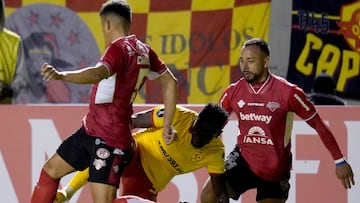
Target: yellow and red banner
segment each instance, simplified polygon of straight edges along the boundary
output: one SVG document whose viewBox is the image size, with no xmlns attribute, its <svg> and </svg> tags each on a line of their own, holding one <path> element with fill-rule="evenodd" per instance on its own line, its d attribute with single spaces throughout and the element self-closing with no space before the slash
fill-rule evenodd
<svg viewBox="0 0 360 203">
<path fill-rule="evenodd" d="M 41 168 L 46 160 L 54 153 L 62 141 L 73 132 L 80 127 L 82 117 L 87 111 L 87 106 L 62 106 L 36 106 L 0 105 L 0 113 L 7 116 L 0 116 L 0 192 L 1 202 L 12 203 L 28 203 L 32 191 L 38 179 Z M 319 107 L 319 113 L 327 123 L 334 134 L 344 154 L 352 166 L 355 176 L 356 185 L 349 190 L 345 190 L 335 174 L 335 164 L 316 132 L 304 121 L 295 116 L 292 135 L 293 168 L 290 182 L 291 186 L 288 203 L 297 203 L 327 202 L 334 203 L 358 203 L 360 196 L 360 180 L 359 176 L 360 166 L 360 150 L 359 146 L 360 140 L 360 107 L 347 107 Z M 201 189 L 208 176 L 205 168 L 192 173 L 188 173 L 174 178 L 165 189 L 159 195 L 159 203 L 177 203 L 185 200 L 190 203 L 198 203 Z M 225 127 L 223 135 L 226 156 L 234 148 L 238 131 L 236 119 L 234 115 Z M 88 185 L 72 197 L 71 203 L 92 202 L 91 196 Z M 235 202 L 250 203 L 255 202 L 255 191 L 252 190 L 242 196 L 240 200 Z M 135 106 L 135 112 L 150 108 L 150 104 L 149 105 Z M 61 180 L 62 187 L 70 180 L 72 173 Z M 203 107 L 200 106 L 188 105 L 189 108 L 198 111 Z"/>
<path fill-rule="evenodd" d="M 198 103 L 217 102 L 225 87 L 240 77 L 238 66 L 238 57 L 242 43 L 248 39 L 254 37 L 268 38 L 270 15 L 270 0 L 231 0 L 227 1 L 209 0 L 175 0 L 171 1 L 153 0 L 129 0 L 133 13 L 133 20 L 131 31 L 144 41 L 150 44 L 175 74 L 179 82 L 179 103 Z M 70 70 L 95 64 L 104 49 L 98 11 L 104 1 L 70 0 L 6 0 L 7 27 L 19 33 L 24 40 L 25 48 L 28 52 L 29 67 L 32 78 L 39 78 L 36 71 L 41 63 L 47 60 L 65 70 Z M 60 98 L 53 96 L 52 102 L 65 101 L 76 103 L 83 103 L 87 98 L 85 93 L 89 87 L 76 85 L 62 84 L 60 88 L 51 88 L 51 94 L 60 94 Z M 156 83 L 150 81 L 136 98 L 135 103 L 157 103 L 163 101 Z M 30 101 L 23 99 L 24 103 L 37 102 L 36 97 Z M 44 95 L 48 94 L 50 91 L 43 87 Z M 45 58 L 39 58 L 39 54 L 47 54 Z M 44 85 L 39 81 L 39 86 Z M 43 47 L 44 43 L 48 47 Z"/>
<path fill-rule="evenodd" d="M 293 0 L 291 40 L 291 49 L 287 79 L 303 88 L 306 92 L 310 92 L 314 77 L 324 72 L 333 77 L 336 82 L 336 91 L 339 96 L 354 99 L 360 99 L 360 25 L 360 0 L 346 0 L 342 1 L 330 0 L 315 1 L 305 0 Z"/>
</svg>

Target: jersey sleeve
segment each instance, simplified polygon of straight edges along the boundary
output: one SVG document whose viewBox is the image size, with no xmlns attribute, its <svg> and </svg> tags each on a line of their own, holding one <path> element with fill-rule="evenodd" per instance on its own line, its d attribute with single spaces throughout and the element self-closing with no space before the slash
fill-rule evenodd
<svg viewBox="0 0 360 203">
<path fill-rule="evenodd" d="M 317 114 L 317 112 L 313 104 L 309 100 L 303 90 L 298 87 L 293 87 L 291 92 L 289 96 L 289 104 L 290 110 L 297 114 L 300 117 L 306 121 L 310 120 L 312 118 Z"/>
<path fill-rule="evenodd" d="M 291 108 L 296 114 L 307 122 L 310 126 L 316 130 L 322 141 L 325 146 L 331 154 L 334 160 L 339 159 L 343 157 L 343 155 L 333 134 L 330 130 L 328 126 L 325 124 L 317 113 L 315 107 L 309 100 L 301 89 L 296 86 L 293 90 L 292 95 L 290 95 L 291 104 Z"/>
<path fill-rule="evenodd" d="M 167 71 L 168 71 L 166 64 L 160 59 L 154 50 L 150 47 L 149 48 L 149 53 L 150 67 L 150 71 L 148 77 L 150 80 L 154 80 L 155 79 Z"/>
<path fill-rule="evenodd" d="M 101 63 L 105 65 L 109 70 L 110 74 L 110 76 L 116 73 L 120 72 L 120 70 L 116 70 L 116 67 L 125 67 L 123 64 L 125 60 L 123 53 L 123 50 L 118 46 L 112 44 L 108 47 L 103 55 L 99 61 L 99 63 Z"/>
<path fill-rule="evenodd" d="M 233 85 L 232 85 L 228 87 L 227 87 L 224 92 L 220 98 L 220 99 L 219 103 L 222 108 L 230 115 L 232 112 L 233 111 L 231 105 L 231 97 L 233 89 Z"/>
<path fill-rule="evenodd" d="M 315 129 L 320 137 L 321 140 L 326 148 L 327 148 L 334 160 L 337 160 L 344 157 L 342 152 L 332 132 L 329 127 L 325 124 L 319 115 L 316 115 L 315 117 L 308 121 L 307 122 L 311 127 Z"/>
<path fill-rule="evenodd" d="M 161 106 L 158 106 L 153 109 L 152 118 L 152 123 L 155 128 L 163 127 L 164 123 L 164 114 L 165 108 L 162 104 Z M 175 112 L 174 113 L 173 122 L 174 122 L 178 119 L 179 115 L 179 106 L 176 106 Z"/>
</svg>

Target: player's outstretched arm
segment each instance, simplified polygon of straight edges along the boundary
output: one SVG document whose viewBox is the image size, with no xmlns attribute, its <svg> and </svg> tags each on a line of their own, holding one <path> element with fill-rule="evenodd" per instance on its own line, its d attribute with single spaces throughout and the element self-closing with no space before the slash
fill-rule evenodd
<svg viewBox="0 0 360 203">
<path fill-rule="evenodd" d="M 54 202 L 55 203 L 60 203 L 65 201 L 70 200 L 73 194 L 86 184 L 89 176 L 89 170 L 88 168 L 84 170 L 76 172 L 75 174 L 66 186 L 61 189 L 57 191 L 56 198 Z"/>
<path fill-rule="evenodd" d="M 352 169 L 350 165 L 346 160 L 342 153 L 338 144 L 333 134 L 329 128 L 323 121 L 319 115 L 316 115 L 315 117 L 308 121 L 307 122 L 308 124 L 316 130 L 325 146 L 331 154 L 335 161 L 336 166 L 336 170 L 335 170 L 337 178 L 341 181 L 344 188 L 347 189 L 351 188 L 352 187 L 350 186 L 355 184 L 354 179 L 354 175 Z"/>
<path fill-rule="evenodd" d="M 76 83 L 81 84 L 93 84 L 98 82 L 105 78 L 109 77 L 109 72 L 108 68 L 104 65 L 100 63 L 93 67 L 89 67 L 73 71 L 58 71 L 55 67 L 50 65 L 46 63 L 44 63 L 41 68 L 40 70 L 44 80 L 46 81 L 53 80 L 62 80 L 68 82 Z"/>
</svg>

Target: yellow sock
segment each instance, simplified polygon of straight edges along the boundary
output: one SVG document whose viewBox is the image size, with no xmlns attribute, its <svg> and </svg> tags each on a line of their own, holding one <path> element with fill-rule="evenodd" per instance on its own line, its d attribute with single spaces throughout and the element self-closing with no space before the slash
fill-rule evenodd
<svg viewBox="0 0 360 203">
<path fill-rule="evenodd" d="M 57 191 L 56 199 L 58 202 L 62 202 L 71 198 L 73 194 L 86 184 L 89 176 L 89 168 L 85 169 L 86 170 L 76 172 L 74 176 L 72 178 L 67 185 L 60 190 Z"/>
<path fill-rule="evenodd" d="M 85 169 L 86 170 L 76 172 L 72 179 L 70 181 L 67 185 L 69 187 L 73 190 L 73 194 L 74 193 L 82 187 L 88 182 L 89 172 L 89 168 Z"/>
</svg>

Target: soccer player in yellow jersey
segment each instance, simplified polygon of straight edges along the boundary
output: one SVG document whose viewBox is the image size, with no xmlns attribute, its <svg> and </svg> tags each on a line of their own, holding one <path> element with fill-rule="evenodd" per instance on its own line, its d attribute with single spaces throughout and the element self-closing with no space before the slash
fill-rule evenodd
<svg viewBox="0 0 360 203">
<path fill-rule="evenodd" d="M 211 179 L 214 191 L 216 192 L 218 202 L 229 202 L 225 187 L 223 173 L 225 172 L 224 163 L 224 146 L 220 137 L 222 130 L 228 119 L 228 114 L 217 104 L 208 103 L 199 114 L 192 110 L 178 105 L 174 114 L 173 125 L 177 131 L 176 139 L 170 144 L 165 143 L 162 136 L 162 127 L 164 120 L 164 107 L 160 106 L 133 115 L 133 128 L 142 128 L 133 135 L 135 141 L 133 156 L 122 176 L 120 186 L 121 195 L 135 195 L 149 200 L 156 201 L 158 193 L 169 183 L 174 176 L 194 171 L 203 167 L 206 167 Z M 84 185 L 88 176 L 86 170 L 76 174 L 66 187 L 57 192 L 57 200 L 66 200 L 70 198 L 74 192 Z"/>
</svg>

